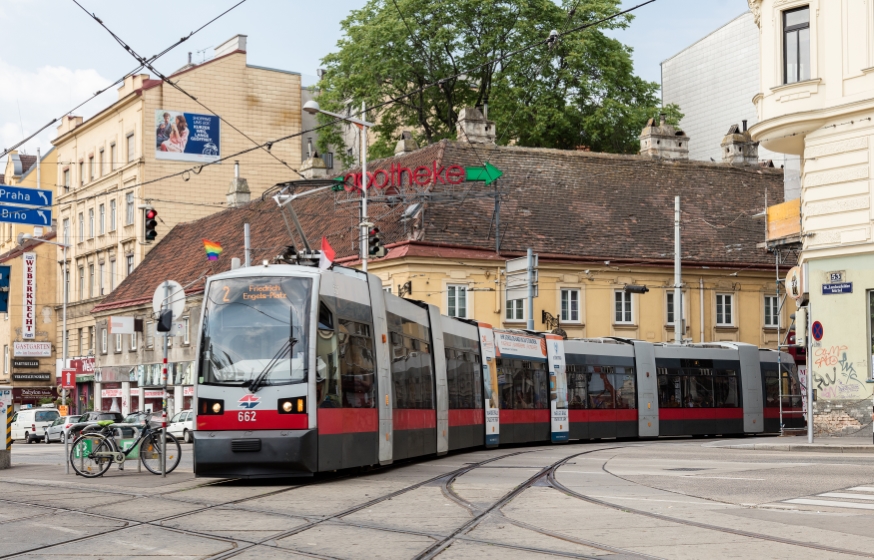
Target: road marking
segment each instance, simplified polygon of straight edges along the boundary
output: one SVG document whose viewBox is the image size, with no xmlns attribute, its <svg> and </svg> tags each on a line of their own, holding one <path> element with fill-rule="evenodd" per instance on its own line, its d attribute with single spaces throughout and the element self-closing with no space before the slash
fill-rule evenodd
<svg viewBox="0 0 874 560">
<path fill-rule="evenodd" d="M 857 509 L 874 510 L 874 504 L 863 504 L 825 500 L 803 499 L 793 499 L 784 501 L 784 503 L 815 506 Z"/>
<path fill-rule="evenodd" d="M 628 500 L 637 501 L 656 502 L 677 503 L 691 505 L 714 505 L 710 503 L 690 501 L 666 500 L 657 499 L 620 496 L 598 496 L 592 495 L 591 498 L 608 499 Z"/>
<path fill-rule="evenodd" d="M 850 490 L 855 491 L 874 492 L 874 487 L 865 486 L 861 486 L 859 487 L 855 487 L 847 489 Z"/>
<path fill-rule="evenodd" d="M 832 492 L 828 493 L 817 494 L 818 497 L 840 498 L 846 499 L 867 500 L 874 500 L 874 496 L 870 495 L 852 494 L 848 493 L 836 492 Z"/>
<path fill-rule="evenodd" d="M 744 480 L 759 481 L 763 481 L 766 479 L 752 478 L 730 477 L 706 476 L 686 475 L 685 478 L 696 479 L 712 479 L 735 480 Z"/>
</svg>

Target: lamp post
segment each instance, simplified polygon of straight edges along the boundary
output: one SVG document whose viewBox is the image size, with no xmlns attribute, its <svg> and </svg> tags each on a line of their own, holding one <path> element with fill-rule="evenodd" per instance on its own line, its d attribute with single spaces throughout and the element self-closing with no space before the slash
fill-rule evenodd
<svg viewBox="0 0 874 560">
<path fill-rule="evenodd" d="M 367 171 L 367 129 L 375 125 L 366 121 L 322 110 L 316 100 L 311 100 L 304 103 L 303 110 L 310 114 L 315 114 L 319 113 L 345 121 L 358 126 L 360 131 L 362 181 L 361 207 L 360 240 L 360 250 L 362 262 L 362 270 L 366 272 L 368 268 L 368 255 L 369 257 L 367 238 L 368 234 L 367 197 L 368 180 Z M 366 105 L 362 102 L 362 114 L 366 113 Z"/>
<path fill-rule="evenodd" d="M 62 317 L 62 358 L 63 368 L 67 367 L 68 350 L 67 327 L 67 308 L 68 300 L 67 277 L 68 273 L 67 256 L 67 252 L 68 244 L 61 243 L 40 239 L 36 239 L 41 243 L 45 243 L 55 245 L 63 248 L 63 269 L 62 286 L 63 294 Z M 69 474 L 69 439 L 66 433 L 64 434 L 65 454 L 65 474 Z M 28 239 L 34 239 L 31 233 L 22 233 L 20 240 L 22 246 Z M 65 387 L 62 390 L 62 404 L 66 406 L 67 391 Z"/>
</svg>

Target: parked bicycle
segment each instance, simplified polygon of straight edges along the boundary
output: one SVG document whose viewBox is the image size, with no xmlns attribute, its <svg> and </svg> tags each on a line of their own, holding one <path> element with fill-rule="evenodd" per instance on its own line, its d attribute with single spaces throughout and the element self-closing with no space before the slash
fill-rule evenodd
<svg viewBox="0 0 874 560">
<path fill-rule="evenodd" d="M 149 472 L 158 475 L 162 473 L 162 452 L 161 429 L 152 426 L 148 416 L 144 417 L 138 437 L 125 451 L 119 449 L 114 436 L 116 430 L 134 430 L 130 424 L 116 424 L 111 420 L 98 421 L 96 426 L 78 436 L 72 444 L 69 458 L 71 465 L 77 474 L 88 478 L 102 476 L 115 461 L 122 469 L 126 460 L 138 449 L 139 458 Z M 166 433 L 166 473 L 170 473 L 178 466 L 181 456 L 181 444 L 172 434 Z"/>
</svg>

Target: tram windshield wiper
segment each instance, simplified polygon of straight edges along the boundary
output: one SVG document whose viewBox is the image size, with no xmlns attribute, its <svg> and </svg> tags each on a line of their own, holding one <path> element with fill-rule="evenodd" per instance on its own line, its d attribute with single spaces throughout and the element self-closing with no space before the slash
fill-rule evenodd
<svg viewBox="0 0 874 560">
<path fill-rule="evenodd" d="M 265 383 L 266 378 L 275 367 L 287 354 L 291 355 L 291 352 L 294 346 L 298 341 L 294 338 L 289 338 L 265 366 L 256 378 L 242 382 L 242 386 L 247 387 L 253 393 L 257 392 Z"/>
</svg>

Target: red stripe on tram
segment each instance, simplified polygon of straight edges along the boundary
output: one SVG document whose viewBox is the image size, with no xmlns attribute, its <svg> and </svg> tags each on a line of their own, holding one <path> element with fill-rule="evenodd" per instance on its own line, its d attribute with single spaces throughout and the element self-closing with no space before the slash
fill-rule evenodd
<svg viewBox="0 0 874 560">
<path fill-rule="evenodd" d="M 484 425 L 484 409 L 450 409 L 448 412 L 448 418 L 449 426 L 452 427 L 472 425 Z"/>
<path fill-rule="evenodd" d="M 436 429 L 436 411 L 432 409 L 392 409 L 393 429 L 399 430 Z"/>
<path fill-rule="evenodd" d="M 378 431 L 378 411 L 374 408 L 318 408 L 318 430 L 321 435 L 348 433 L 355 433 L 374 432 Z"/>
<path fill-rule="evenodd" d="M 538 409 L 515 410 L 500 409 L 500 424 L 529 424 L 550 422 L 550 410 L 546 409 Z"/>
<path fill-rule="evenodd" d="M 207 415 L 201 414 L 197 416 L 197 430 L 236 430 L 269 429 L 308 429 L 308 414 L 280 414 L 275 410 L 260 410 L 256 409 L 247 411 L 239 410 L 226 410 L 222 415 Z"/>
<path fill-rule="evenodd" d="M 591 422 L 595 423 L 602 422 L 612 422 L 619 421 L 626 422 L 638 420 L 638 413 L 637 409 L 569 409 L 569 418 L 570 422 Z"/>
<path fill-rule="evenodd" d="M 659 408 L 659 420 L 696 420 L 719 419 L 743 419 L 743 408 Z"/>
</svg>

